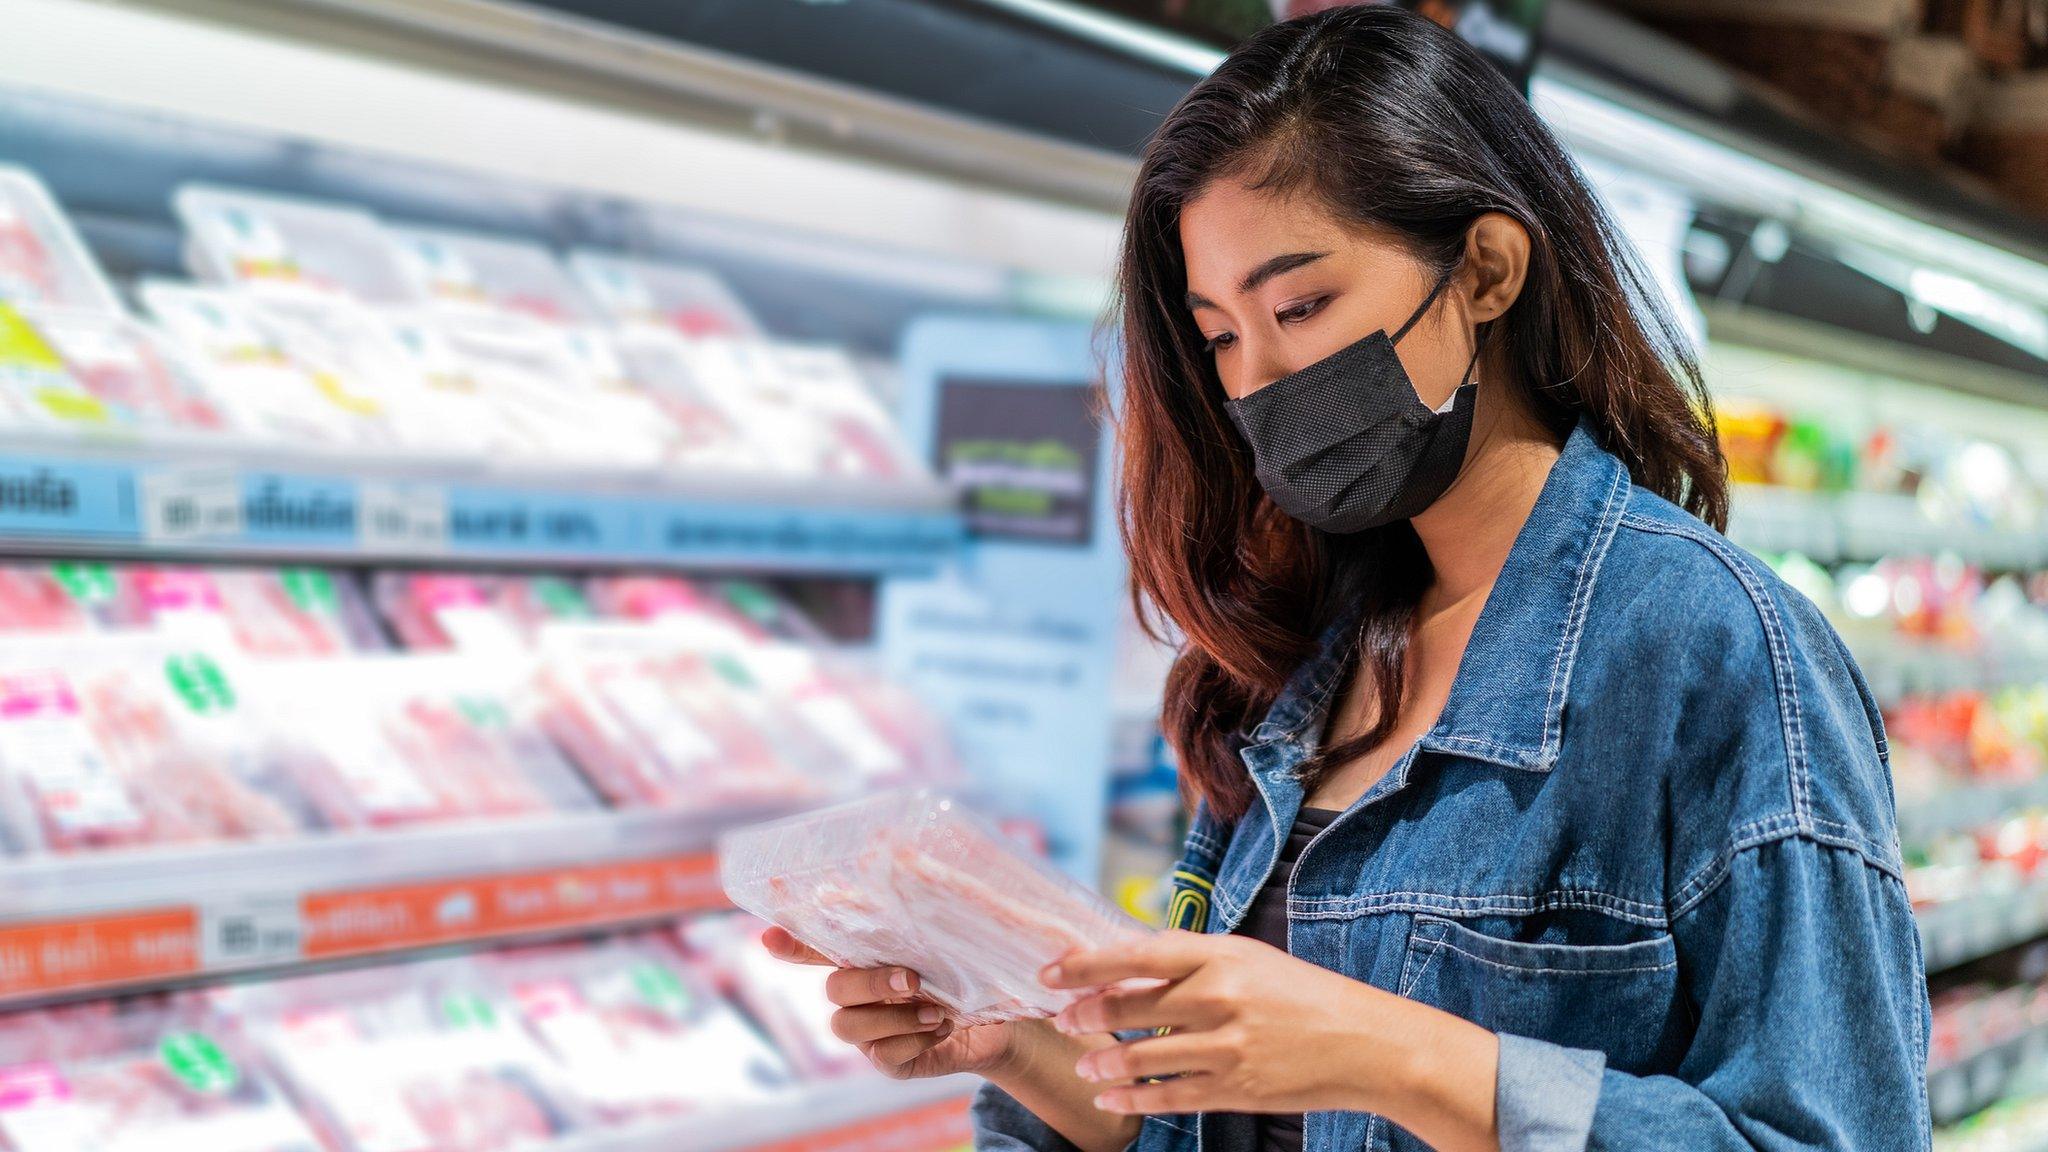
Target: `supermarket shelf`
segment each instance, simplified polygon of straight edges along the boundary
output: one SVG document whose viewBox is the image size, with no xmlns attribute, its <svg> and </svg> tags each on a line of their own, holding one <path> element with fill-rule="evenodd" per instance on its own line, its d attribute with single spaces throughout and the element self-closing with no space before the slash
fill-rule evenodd
<svg viewBox="0 0 2048 1152">
<path fill-rule="evenodd" d="M 1888 706 L 1907 695 L 1981 689 L 2048 681 L 2048 654 L 2022 650 L 2005 650 L 1990 646 L 1977 651 L 1964 651 L 1950 645 L 1894 639 L 1876 640 L 1846 636 L 1858 664 L 1880 702 Z"/>
<path fill-rule="evenodd" d="M 954 549 L 962 533 L 951 490 L 936 481 L 792 481 L 739 477 L 521 472 L 399 458 L 380 460 L 201 443 L 166 446 L 111 442 L 59 447 L 0 443 L 0 549 L 31 553 L 182 554 L 504 562 L 687 564 L 691 566 L 888 574 L 926 572 Z"/>
<path fill-rule="evenodd" d="M 1918 799 L 1901 801 L 1897 817 L 1900 840 L 1907 844 L 1923 844 L 1946 832 L 1969 830 L 2025 808 L 2048 805 L 2048 776 L 2025 781 L 1946 787 L 1933 795 Z"/>
<path fill-rule="evenodd" d="M 1927 972 L 1936 973 L 2048 934 L 2048 880 L 2036 880 L 2012 892 L 1987 892 L 1923 910 L 1916 914 Z"/>
<path fill-rule="evenodd" d="M 1953 552 L 1968 561 L 1996 570 L 2048 566 L 2048 531 L 2015 532 L 1976 526 L 1937 523 L 1928 519 L 1911 497 L 1861 492 L 1822 493 L 1746 484 L 1736 486 L 1732 500 L 1730 535 L 1740 545 L 1761 552 L 1798 551 L 1821 563 L 1874 560 L 1887 555 Z"/>
<path fill-rule="evenodd" d="M 698 1152 L 957 1152 L 973 1143 L 968 1114 L 971 1094 L 978 1081 L 965 1075 L 930 1080 L 899 1082 L 864 1078 L 812 1088 L 796 1100 L 781 1100 L 679 1122 L 597 1132 L 548 1144 L 546 1152 L 669 1152 L 678 1148 Z"/>
<path fill-rule="evenodd" d="M 719 828 L 783 813 L 758 807 L 706 816 L 659 812 L 597 812 L 400 831 L 335 833 L 279 842 L 163 848 L 74 857 L 38 857 L 0 863 L 0 1003 L 35 1000 L 93 989 L 144 986 L 221 973 L 621 923 L 729 906 L 719 884 L 713 847 Z"/>
<path fill-rule="evenodd" d="M 2038 1027 L 1948 1063 L 1930 1068 L 1928 1076 L 1930 1110 L 1935 1124 L 1950 1124 L 1999 1100 L 2019 1077 L 2036 1067 L 2048 1056 L 2048 1026 Z"/>
</svg>

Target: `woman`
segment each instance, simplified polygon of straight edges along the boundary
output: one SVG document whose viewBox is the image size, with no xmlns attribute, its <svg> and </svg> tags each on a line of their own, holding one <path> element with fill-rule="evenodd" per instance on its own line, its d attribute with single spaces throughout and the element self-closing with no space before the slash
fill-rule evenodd
<svg viewBox="0 0 2048 1152">
<path fill-rule="evenodd" d="M 979 1145 L 987 1149 L 1173 1150 L 1925 1148 L 1927 999 L 1899 855 L 1879 715 L 1845 650 L 1811 605 L 1719 535 L 1728 495 L 1706 395 L 1576 168 L 1522 99 L 1478 54 L 1433 24 L 1390 8 L 1352 6 L 1273 27 L 1242 46 L 1172 112 L 1145 154 L 1119 269 L 1124 336 L 1124 526 L 1136 589 L 1187 637 L 1169 683 L 1164 718 L 1197 810 L 1177 878 L 1174 931 L 1139 945 L 1069 956 L 1044 974 L 1049 985 L 1083 987 L 1145 976 L 1165 984 L 1083 998 L 1054 1021 L 954 1031 L 916 1003 L 914 972 L 845 970 L 830 978 L 838 1031 L 895 1076 L 980 1072 Z M 771 945 L 790 959 L 817 959 L 779 932 Z"/>
</svg>

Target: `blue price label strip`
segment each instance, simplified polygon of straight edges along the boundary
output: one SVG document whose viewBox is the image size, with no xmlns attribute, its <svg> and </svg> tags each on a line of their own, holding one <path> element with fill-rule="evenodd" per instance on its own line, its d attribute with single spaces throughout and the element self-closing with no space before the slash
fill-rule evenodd
<svg viewBox="0 0 2048 1152">
<path fill-rule="evenodd" d="M 124 466 L 59 460 L 0 457 L 0 534 L 129 539 L 141 533 L 133 469 Z"/>
<path fill-rule="evenodd" d="M 874 512 L 855 509 L 766 509 L 742 506 L 662 506 L 650 510 L 649 552 L 665 558 L 730 562 L 769 556 L 785 563 L 825 570 L 917 570 L 929 567 L 957 545 L 962 531 L 957 517 L 943 513 Z"/>
<path fill-rule="evenodd" d="M 358 533 L 358 506 L 355 481 L 268 473 L 254 473 L 243 476 L 243 540 L 248 543 L 300 545 L 327 548 L 348 548 L 356 545 Z"/>
<path fill-rule="evenodd" d="M 632 503 L 615 498 L 572 496 L 494 489 L 458 488 L 449 492 L 447 508 L 447 540 L 452 550 L 578 556 L 609 556 L 632 553 L 638 539 L 638 523 Z"/>
</svg>

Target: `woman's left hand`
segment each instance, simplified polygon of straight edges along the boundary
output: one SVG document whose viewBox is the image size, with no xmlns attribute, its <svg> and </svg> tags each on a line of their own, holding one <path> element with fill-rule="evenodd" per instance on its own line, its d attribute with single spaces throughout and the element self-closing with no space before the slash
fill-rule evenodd
<svg viewBox="0 0 2048 1152">
<path fill-rule="evenodd" d="M 1415 1131 L 1455 1123 L 1462 1146 L 1485 1146 L 1491 1139 L 1497 1042 L 1493 1034 L 1467 1021 L 1336 973 L 1242 936 L 1171 931 L 1129 944 L 1069 954 L 1040 974 L 1049 988 L 1078 989 L 1135 980 L 1164 981 L 1143 987 L 1110 988 L 1069 1005 L 1053 1022 L 1063 1031 L 1080 1034 L 1171 1028 L 1171 1032 L 1094 1051 L 1079 1061 L 1076 1073 L 1104 1086 L 1096 1105 L 1118 1113 L 1366 1111 L 1379 1113 Z"/>
</svg>

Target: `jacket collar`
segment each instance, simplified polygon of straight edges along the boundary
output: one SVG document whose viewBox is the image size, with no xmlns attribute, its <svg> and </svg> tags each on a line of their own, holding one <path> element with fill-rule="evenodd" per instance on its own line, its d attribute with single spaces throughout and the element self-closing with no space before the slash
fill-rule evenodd
<svg viewBox="0 0 2048 1152">
<path fill-rule="evenodd" d="M 1558 759 L 1566 697 L 1598 568 L 1620 522 L 1630 488 L 1629 474 L 1619 460 L 1600 446 L 1590 426 L 1582 421 L 1568 438 L 1482 609 L 1439 720 L 1419 743 L 1423 749 L 1530 771 L 1550 771 Z M 1297 671 L 1251 736 L 1246 762 L 1259 774 L 1282 772 L 1313 753 L 1337 688 L 1349 670 L 1356 610 L 1341 613 L 1322 636 L 1317 653 Z M 1296 745 L 1296 755 L 1264 754 L 1269 744 Z"/>
</svg>

